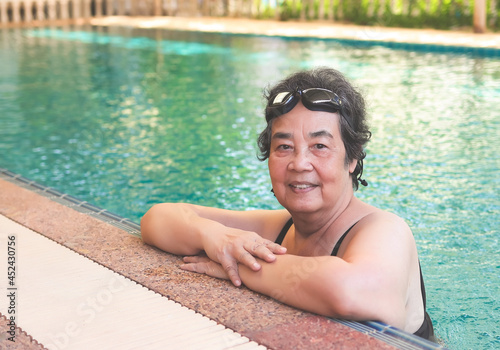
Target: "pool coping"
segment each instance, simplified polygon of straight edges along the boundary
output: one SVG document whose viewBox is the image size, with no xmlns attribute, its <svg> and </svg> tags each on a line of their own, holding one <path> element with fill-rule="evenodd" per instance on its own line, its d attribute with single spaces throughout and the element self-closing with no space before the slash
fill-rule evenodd
<svg viewBox="0 0 500 350">
<path fill-rule="evenodd" d="M 332 319 L 304 312 L 287 306 L 245 288 L 231 288 L 226 281 L 221 281 L 205 276 L 176 271 L 180 258 L 145 245 L 140 239 L 140 227 L 137 223 L 52 188 L 44 186 L 6 169 L 0 168 L 0 214 L 9 218 L 121 274 L 152 290 L 184 305 L 269 348 L 285 348 L 308 349 L 341 348 L 349 344 L 361 349 L 446 349 L 443 345 L 434 343 L 379 322 L 357 322 Z M 205 292 L 216 291 L 225 302 L 214 302 L 219 298 L 213 298 L 213 294 L 206 294 L 194 302 L 180 296 L 192 288 L 203 288 Z M 256 299 L 260 302 L 259 311 L 269 320 L 251 320 L 256 308 Z M 98 252 L 104 245 L 107 250 L 117 250 L 119 254 L 111 258 Z M 140 267 L 134 264 L 127 266 L 123 258 L 124 254 L 134 257 L 136 263 L 142 263 Z M 165 283 L 178 286 L 166 291 L 158 287 Z M 82 227 L 90 237 L 82 237 L 79 233 Z M 37 349 L 41 345 L 27 335 Z M 66 217 L 65 223 L 60 222 L 62 217 Z M 8 182 L 14 187 L 6 188 Z M 0 322 L 0 329 L 5 325 Z M 22 334 L 22 323 L 19 328 Z"/>
<path fill-rule="evenodd" d="M 149 17 L 108 16 L 100 18 L 91 18 L 88 23 L 95 26 L 117 26 L 147 29 L 155 28 L 181 31 L 214 33 L 230 35 L 279 37 L 285 39 L 302 39 L 329 40 L 341 43 L 363 47 L 381 46 L 386 48 L 440 53 L 449 53 L 468 54 L 475 56 L 496 57 L 500 56 L 500 33 L 486 33 L 480 34 L 464 31 L 401 28 L 373 26 L 365 26 L 335 22 L 319 21 L 283 21 L 261 20 L 242 18 L 186 17 L 171 17 L 167 16 Z"/>
</svg>

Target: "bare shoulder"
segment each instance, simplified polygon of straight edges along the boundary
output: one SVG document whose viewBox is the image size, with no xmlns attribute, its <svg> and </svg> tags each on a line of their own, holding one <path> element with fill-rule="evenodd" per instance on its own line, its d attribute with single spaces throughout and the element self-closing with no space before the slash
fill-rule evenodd
<svg viewBox="0 0 500 350">
<path fill-rule="evenodd" d="M 382 234 L 394 237 L 395 236 L 402 236 L 399 238 L 412 238 L 413 236 L 410 228 L 404 219 L 395 214 L 385 211 L 379 209 L 368 215 L 364 217 L 359 221 L 359 225 L 361 230 L 366 230 L 377 233 L 377 235 Z"/>
<path fill-rule="evenodd" d="M 393 263 L 405 261 L 409 263 L 409 258 L 416 256 L 416 244 L 411 229 L 404 219 L 392 213 L 378 209 L 363 218 L 355 225 L 351 236 L 345 245 L 343 251 L 338 252 L 344 254 L 347 259 L 355 256 L 358 258 L 362 256 L 389 261 Z"/>
</svg>

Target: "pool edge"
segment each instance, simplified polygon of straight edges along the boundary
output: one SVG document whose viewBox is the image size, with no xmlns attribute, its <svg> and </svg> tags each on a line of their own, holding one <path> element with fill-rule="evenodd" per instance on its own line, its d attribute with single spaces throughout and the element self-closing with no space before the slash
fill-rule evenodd
<svg viewBox="0 0 500 350">
<path fill-rule="evenodd" d="M 157 29 L 206 33 L 236 36 L 248 36 L 277 37 L 287 40 L 313 40 L 334 41 L 345 44 L 370 47 L 375 46 L 381 46 L 392 49 L 437 53 L 452 53 L 483 57 L 500 57 L 500 34 L 495 32 L 479 34 L 463 31 L 406 28 L 375 26 L 366 26 L 334 22 L 312 21 L 277 21 L 236 18 L 190 17 L 131 17 L 109 16 L 102 18 L 93 18 L 88 22 L 91 26 L 108 27 L 125 27 L 141 29 Z"/>
<path fill-rule="evenodd" d="M 137 223 L 89 203 L 81 200 L 52 188 L 41 185 L 20 175 L 0 167 L 0 179 L 9 182 L 18 187 L 25 189 L 78 212 L 113 226 L 137 238 L 140 237 L 140 227 Z M 357 322 L 327 318 L 310 314 L 314 318 L 329 320 L 347 327 L 357 332 L 368 336 L 398 349 L 447 349 L 439 344 L 428 341 L 398 329 L 379 322 Z M 257 338 L 261 337 L 264 339 L 272 338 L 272 335 L 266 334 L 275 331 L 272 329 L 264 332 L 254 332 Z M 248 338 L 260 343 L 257 339 Z M 9 218 L 8 214 L 2 213 L 2 214 Z M 102 265 L 98 260 L 94 260 L 98 263 Z M 300 328 L 296 324 L 294 328 Z M 29 227 L 23 223 L 19 224 Z M 146 288 L 150 287 L 143 284 Z M 291 323 L 286 325 L 290 327 Z"/>
</svg>

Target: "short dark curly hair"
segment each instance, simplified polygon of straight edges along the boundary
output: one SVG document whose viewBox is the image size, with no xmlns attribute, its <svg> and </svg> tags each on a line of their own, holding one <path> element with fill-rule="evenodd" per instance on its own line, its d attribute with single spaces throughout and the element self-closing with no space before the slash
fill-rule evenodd
<svg viewBox="0 0 500 350">
<path fill-rule="evenodd" d="M 273 87 L 265 90 L 264 95 L 267 101 L 276 95 L 281 92 L 301 90 L 312 88 L 322 88 L 330 90 L 337 94 L 340 98 L 342 102 L 342 108 L 340 111 L 343 117 L 339 118 L 340 122 L 340 130 L 343 143 L 346 150 L 346 157 L 345 161 L 348 165 L 354 158 L 358 161 L 355 169 L 352 175 L 352 181 L 353 187 L 356 191 L 361 183 L 366 186 L 366 181 L 362 180 L 361 176 L 363 172 L 363 160 L 366 155 L 364 148 L 371 137 L 371 133 L 366 120 L 365 100 L 360 92 L 352 86 L 342 73 L 334 69 L 326 67 L 321 67 L 315 69 L 300 71 L 293 74 L 278 83 Z M 263 161 L 269 158 L 270 153 L 271 135 L 273 122 L 276 117 L 272 114 L 270 110 L 266 107 L 265 113 L 267 125 L 258 138 L 258 144 L 260 151 L 259 159 Z M 350 121 L 352 128 L 346 120 L 347 117 Z"/>
</svg>

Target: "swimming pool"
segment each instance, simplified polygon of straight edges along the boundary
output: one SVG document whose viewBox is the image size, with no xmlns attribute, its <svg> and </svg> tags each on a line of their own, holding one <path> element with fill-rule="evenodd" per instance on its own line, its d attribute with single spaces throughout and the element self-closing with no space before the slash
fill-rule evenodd
<svg viewBox="0 0 500 350">
<path fill-rule="evenodd" d="M 339 69 L 366 92 L 374 137 L 368 146 L 365 175 L 370 185 L 358 191 L 358 196 L 370 203 L 397 213 L 407 219 L 416 237 L 427 286 L 429 310 L 439 335 L 451 349 L 500 348 L 500 335 L 497 325 L 500 314 L 500 269 L 498 238 L 499 204 L 499 141 L 500 59 L 439 52 L 393 50 L 379 46 L 347 45 L 335 41 L 286 39 L 145 30 L 72 27 L 31 30 L 1 30 L 0 36 L 0 166 L 136 221 L 154 202 L 183 201 L 236 209 L 279 207 L 270 191 L 266 164 L 256 160 L 256 137 L 264 125 L 262 114 L 262 88 L 292 71 L 319 65 L 327 65 Z"/>
</svg>

